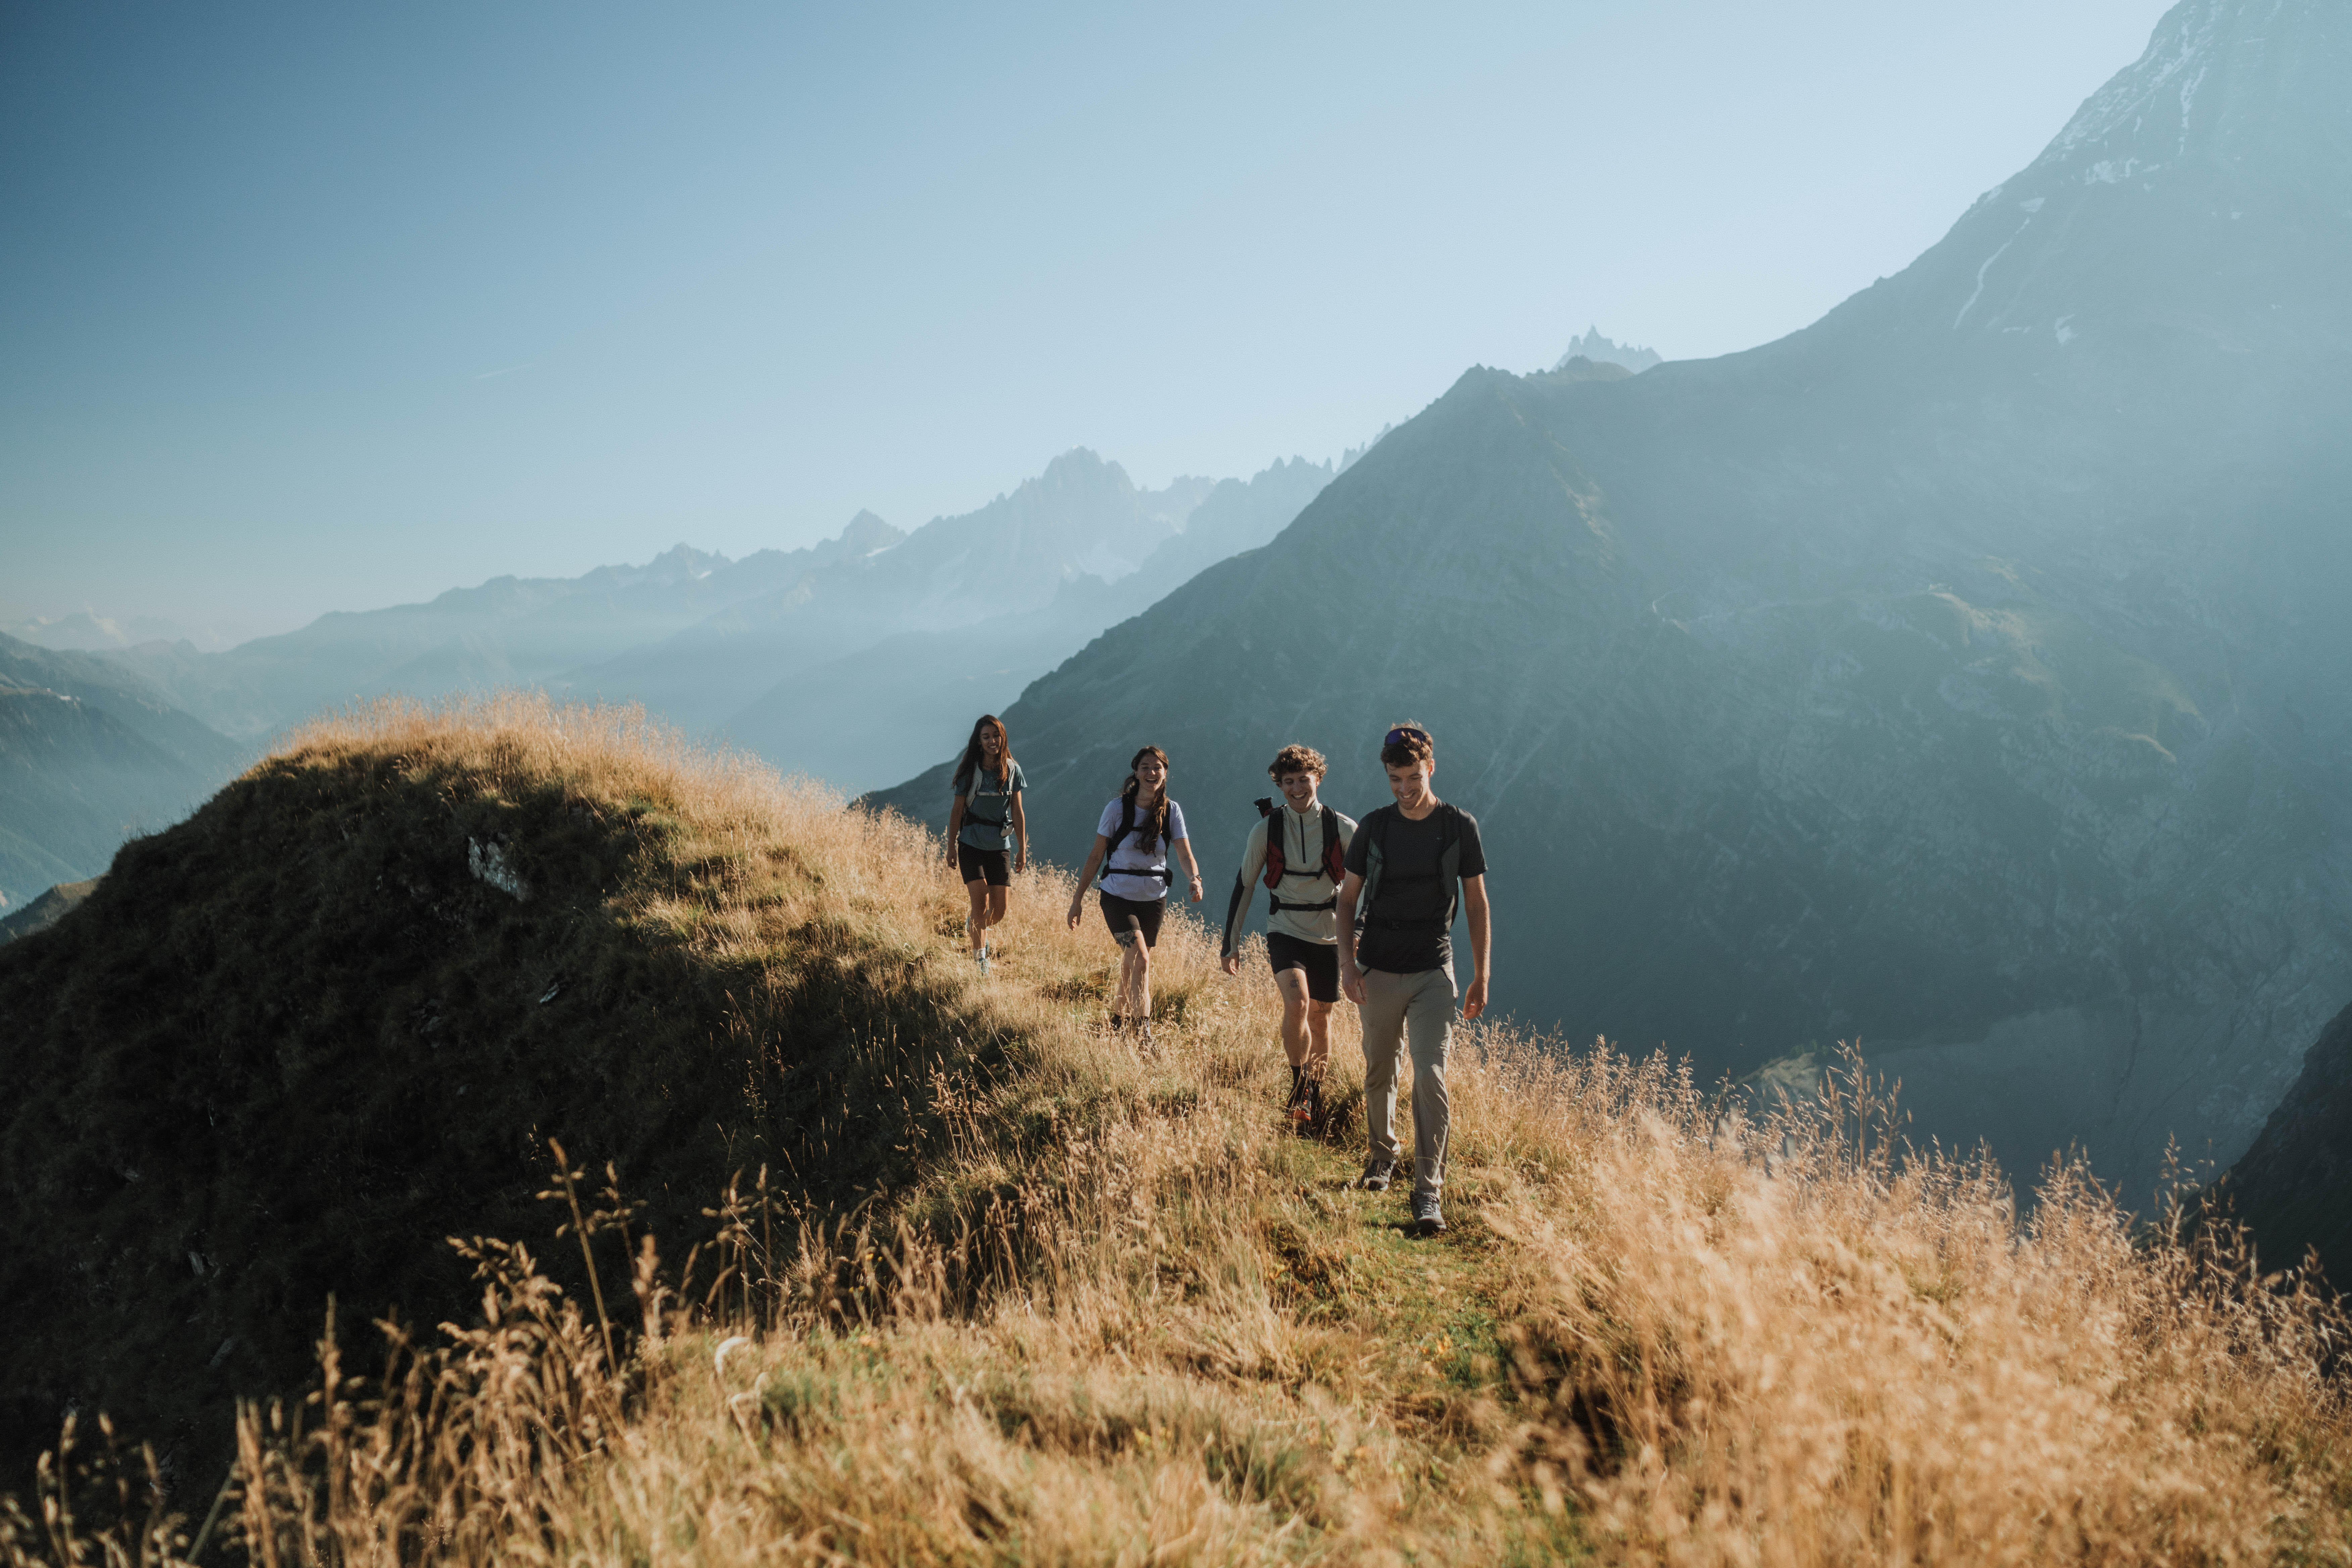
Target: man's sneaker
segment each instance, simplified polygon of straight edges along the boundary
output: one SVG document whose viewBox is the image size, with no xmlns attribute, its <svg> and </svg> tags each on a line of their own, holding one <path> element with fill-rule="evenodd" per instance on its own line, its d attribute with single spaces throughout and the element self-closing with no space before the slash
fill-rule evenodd
<svg viewBox="0 0 2352 1568">
<path fill-rule="evenodd" d="M 990 972 L 990 956 L 988 948 L 984 944 L 975 954 L 979 973 L 985 977 Z"/>
<path fill-rule="evenodd" d="M 1433 1196 L 1419 1196 L 1414 1199 L 1412 1205 L 1413 1227 L 1416 1234 L 1426 1237 L 1444 1233 L 1446 1226 L 1442 1215 L 1438 1199 Z"/>
<path fill-rule="evenodd" d="M 1395 1169 L 1394 1161 L 1374 1156 L 1368 1163 L 1355 1185 L 1361 1190 L 1381 1193 L 1389 1189 Z"/>
</svg>

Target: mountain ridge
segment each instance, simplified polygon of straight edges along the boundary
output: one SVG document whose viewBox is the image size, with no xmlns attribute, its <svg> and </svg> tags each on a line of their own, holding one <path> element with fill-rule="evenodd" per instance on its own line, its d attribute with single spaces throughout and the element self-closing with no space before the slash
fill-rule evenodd
<svg viewBox="0 0 2352 1568">
<path fill-rule="evenodd" d="M 2352 558 L 2331 519 L 2352 482 L 2336 432 L 2352 422 L 2352 363 L 2338 278 L 2352 274 L 2352 135 L 2342 136 L 2352 65 L 2312 5 L 2279 8 L 2327 63 L 2326 79 L 2247 49 L 2244 6 L 2179 5 L 2027 170 L 1980 199 L 1914 263 L 1775 343 L 1604 382 L 1474 369 L 1325 490 L 1263 554 L 1214 568 L 1036 682 L 1005 714 L 1035 793 L 1029 816 L 1042 853 L 1072 862 L 1135 744 L 1164 744 L 1214 882 L 1273 749 L 1302 738 L 1333 757 L 1332 798 L 1351 812 L 1383 799 L 1369 741 L 1408 712 L 1438 730 L 1441 790 L 1486 819 L 1497 921 L 1497 1006 L 1646 1048 L 1663 1040 L 1713 1074 L 1857 1035 L 1906 1084 L 1921 1132 L 1967 1148 L 1982 1136 L 2020 1173 L 2074 1145 L 2143 1196 L 2158 1178 L 2167 1135 L 2225 1163 L 2254 1133 L 2317 1026 L 2352 994 L 2352 702 L 2337 594 Z M 2125 109 L 2182 85 L 2181 38 L 2208 69 L 2180 121 L 2158 126 Z M 937 769 L 874 798 L 929 820 L 946 801 Z M 2187 153 L 2116 178 L 2137 139 L 2163 134 Z M 1261 584 L 1280 577 L 1291 598 L 1276 616 Z"/>
</svg>

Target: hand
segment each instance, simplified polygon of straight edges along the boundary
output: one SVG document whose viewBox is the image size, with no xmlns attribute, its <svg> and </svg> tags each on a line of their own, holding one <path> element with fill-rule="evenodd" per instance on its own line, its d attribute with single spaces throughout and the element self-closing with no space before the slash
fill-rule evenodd
<svg viewBox="0 0 2352 1568">
<path fill-rule="evenodd" d="M 1222 967 L 1227 975 L 1237 975 L 1240 968 L 1240 959 L 1238 953 L 1227 953 L 1222 960 Z"/>
<path fill-rule="evenodd" d="M 1081 919 L 1083 901 L 1083 890 L 1079 895 L 1073 899 L 1066 914 L 1066 922 L 1070 930 L 1076 930 Z"/>
<path fill-rule="evenodd" d="M 1189 895 L 1191 901 L 1197 903 L 1202 900 L 1203 894 L 1203 887 L 1202 880 L 1197 874 L 1189 879 Z"/>
<path fill-rule="evenodd" d="M 1462 1016 L 1465 1021 L 1478 1018 L 1487 1007 L 1488 989 L 1486 976 L 1482 973 L 1475 978 L 1465 995 L 1462 1007 Z"/>
<path fill-rule="evenodd" d="M 1013 869 L 1017 872 L 1025 872 L 1028 858 L 1025 843 L 1017 849 Z"/>
<path fill-rule="evenodd" d="M 1353 961 L 1343 961 L 1340 966 L 1340 984 L 1343 994 L 1349 1001 L 1361 1006 L 1365 1000 L 1365 987 L 1361 973 Z"/>
</svg>

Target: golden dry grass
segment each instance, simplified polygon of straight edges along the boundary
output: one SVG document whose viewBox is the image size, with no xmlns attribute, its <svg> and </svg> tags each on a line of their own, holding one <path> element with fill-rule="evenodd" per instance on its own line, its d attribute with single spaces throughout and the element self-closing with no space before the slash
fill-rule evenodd
<svg viewBox="0 0 2352 1568">
<path fill-rule="evenodd" d="M 482 1247 L 483 1320 L 400 1352 L 381 1387 L 342 1384 L 331 1355 L 310 1405 L 246 1415 L 242 1490 L 224 1541 L 261 1562 L 835 1563 L 1674 1562 L 1696 1563 L 2344 1562 L 2352 1557 L 2347 1406 L 2323 1369 L 2342 1323 L 2307 1291 L 2255 1286 L 2230 1258 L 2133 1225 L 2077 1173 L 2057 1173 L 2023 1226 L 1998 1173 L 1895 1151 L 1869 1090 L 1754 1121 L 1669 1066 L 1471 1028 L 1451 1074 L 1455 1118 L 1447 1238 L 1407 1240 L 1401 1197 L 1349 1191 L 1357 1154 L 1283 1136 L 1274 994 L 1258 971 L 1225 978 L 1198 922 L 1171 920 L 1158 964 L 1161 1053 L 1147 1061 L 1096 1026 L 1116 952 L 1097 924 L 1064 929 L 1066 878 L 1049 867 L 1019 878 L 986 980 L 948 953 L 961 1006 L 1014 1047 L 986 1072 L 950 1052 L 907 1095 L 932 1123 L 912 1185 L 850 1211 L 769 1200 L 746 1178 L 690 1286 L 646 1250 L 634 1281 L 606 1274 L 609 1315 L 634 1336 L 612 1369 L 596 1307 L 555 1295 L 520 1247 Z M 290 744 L 322 757 L 429 750 L 675 811 L 678 864 L 704 868 L 646 908 L 701 952 L 754 956 L 821 917 L 925 952 L 958 945 L 964 898 L 927 835 L 738 759 L 700 755 L 635 715 L 509 699 L 434 710 L 392 707 L 314 727 Z M 185 1526 L 77 1531 L 20 1514 L 0 1528 L 10 1563 L 185 1552 Z M 1351 1014 L 1339 1009 L 1333 1060 L 1349 1089 L 1361 1082 Z"/>
</svg>

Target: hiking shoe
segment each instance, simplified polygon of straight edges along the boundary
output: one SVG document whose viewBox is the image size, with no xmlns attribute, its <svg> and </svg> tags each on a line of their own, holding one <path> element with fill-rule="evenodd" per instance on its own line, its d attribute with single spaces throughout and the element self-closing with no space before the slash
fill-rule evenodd
<svg viewBox="0 0 2352 1568">
<path fill-rule="evenodd" d="M 1318 1079 L 1302 1077 L 1289 1110 L 1294 1132 L 1300 1137 L 1317 1136 L 1325 1121 L 1322 1103 L 1322 1086 Z"/>
<path fill-rule="evenodd" d="M 984 976 L 990 973 L 990 956 L 988 949 L 984 946 L 975 954 L 978 972 Z"/>
<path fill-rule="evenodd" d="M 1354 1184 L 1361 1191 L 1382 1192 L 1388 1190 L 1395 1170 L 1395 1162 L 1376 1156 L 1368 1162 L 1361 1175 Z"/>
<path fill-rule="evenodd" d="M 1439 1201 L 1435 1196 L 1415 1197 L 1412 1204 L 1412 1221 L 1414 1232 L 1423 1237 L 1443 1234 L 1447 1228 L 1441 1212 Z"/>
</svg>

